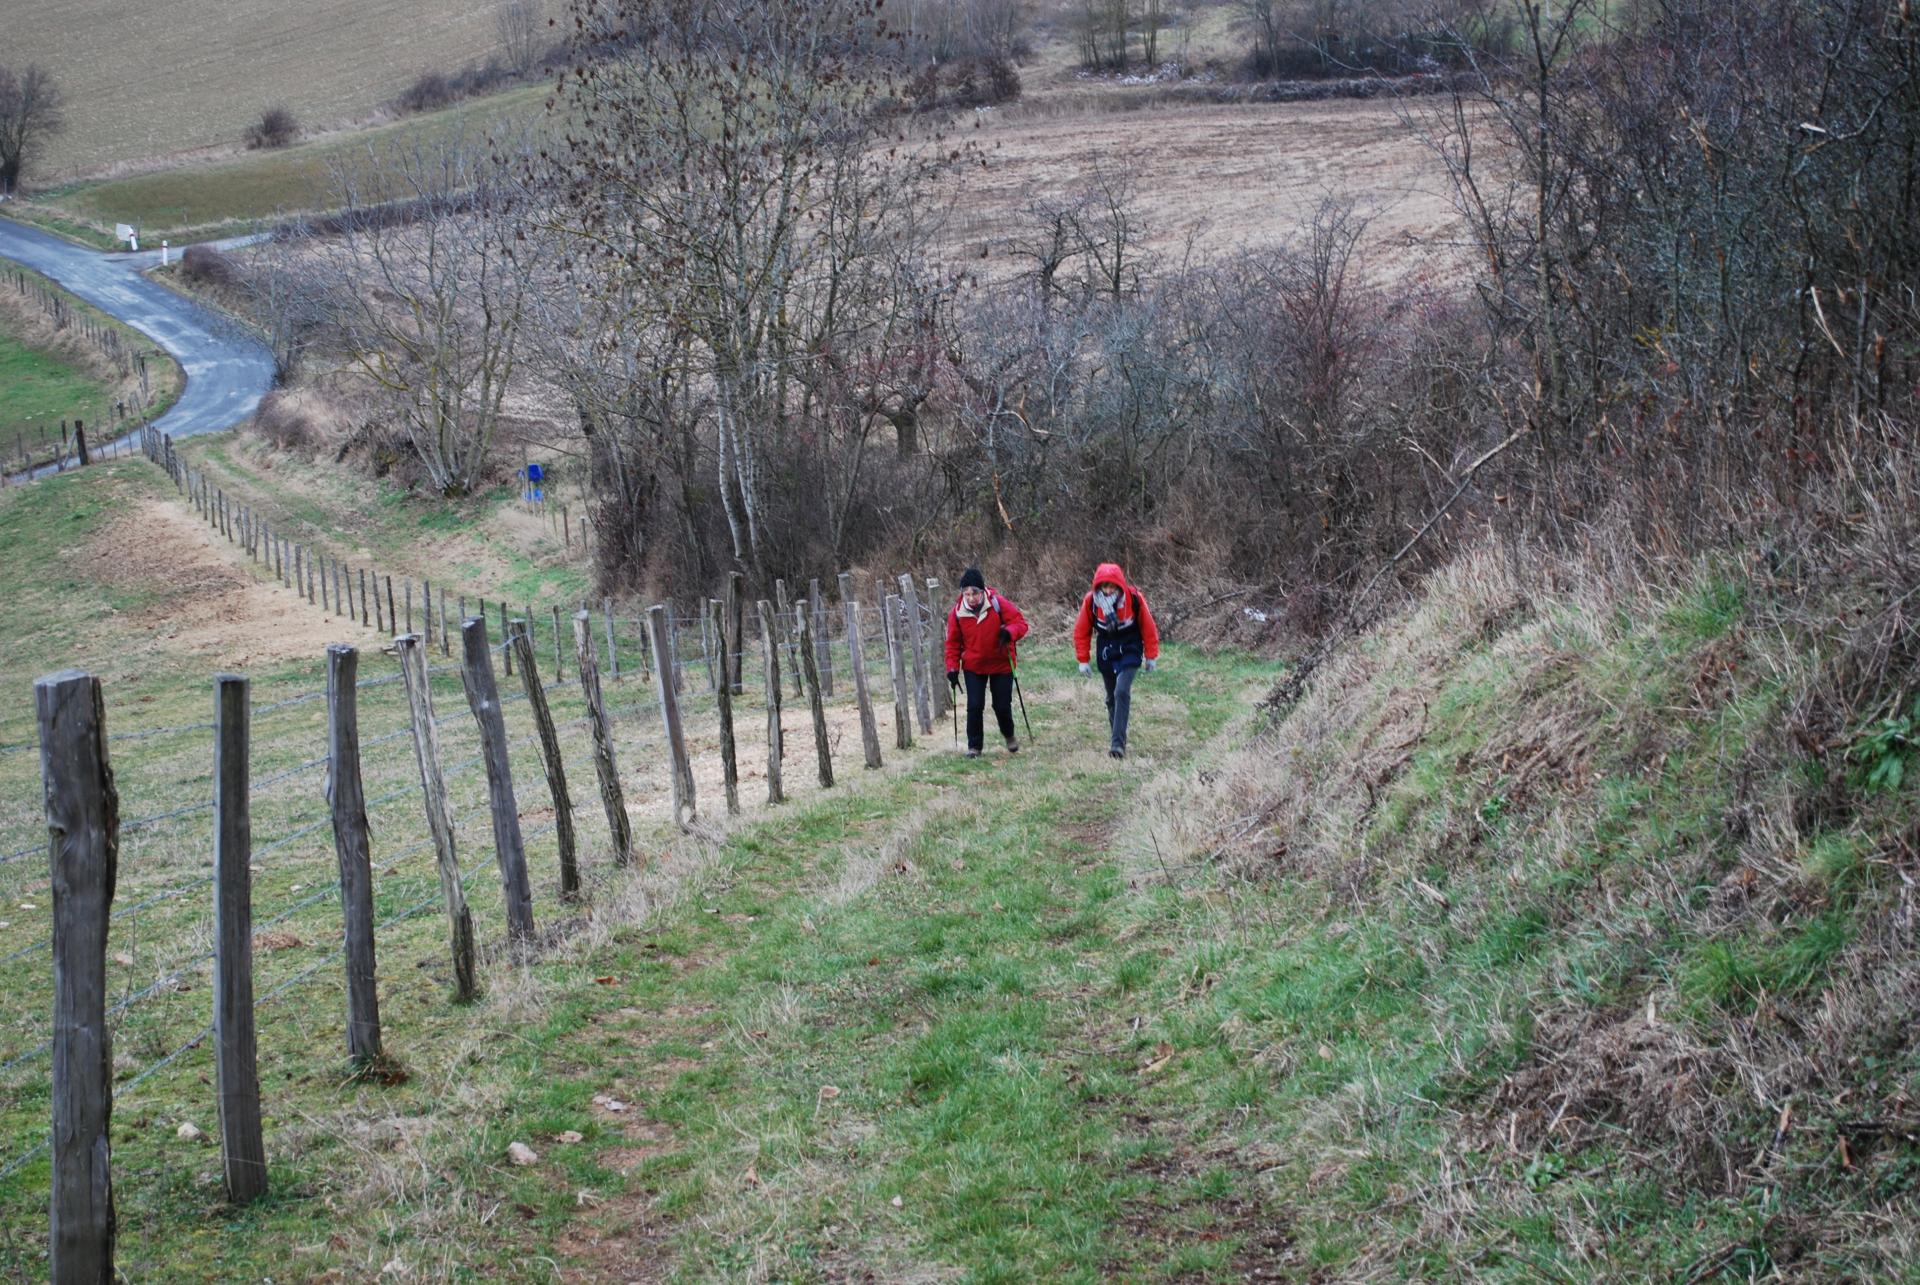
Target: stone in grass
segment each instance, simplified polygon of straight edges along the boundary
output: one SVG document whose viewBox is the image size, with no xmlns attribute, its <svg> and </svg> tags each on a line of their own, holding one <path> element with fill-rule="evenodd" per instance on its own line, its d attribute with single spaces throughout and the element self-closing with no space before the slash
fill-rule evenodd
<svg viewBox="0 0 1920 1285">
<path fill-rule="evenodd" d="M 574 1144 L 583 1141 L 583 1134 L 573 1130 L 566 1130 L 556 1135 L 556 1141 L 562 1144 Z"/>
<path fill-rule="evenodd" d="M 176 1135 L 180 1140 L 191 1142 L 200 1141 L 204 1136 L 203 1131 L 191 1122 L 183 1122 L 177 1128 Z"/>
<path fill-rule="evenodd" d="M 525 1166 L 536 1164 L 539 1158 L 536 1152 L 522 1142 L 516 1141 L 509 1144 L 507 1150 L 509 1158 L 514 1165 Z"/>
</svg>

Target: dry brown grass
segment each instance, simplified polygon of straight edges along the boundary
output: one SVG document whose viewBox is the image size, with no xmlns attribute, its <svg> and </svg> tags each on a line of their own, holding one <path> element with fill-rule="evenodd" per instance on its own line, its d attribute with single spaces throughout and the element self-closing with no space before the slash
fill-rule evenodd
<svg viewBox="0 0 1920 1285">
<path fill-rule="evenodd" d="M 490 52 L 495 42 L 493 4 L 435 0 L 401 6 L 372 0 L 320 0 L 292 6 L 267 0 L 132 7 L 103 0 L 13 0 L 4 15 L 9 61 L 43 63 L 58 77 L 68 104 L 69 129 L 54 141 L 42 179 L 100 171 L 117 163 L 142 162 L 211 147 L 239 149 L 244 128 L 270 103 L 283 103 L 312 129 L 368 118 L 422 67 L 450 67 Z"/>
</svg>

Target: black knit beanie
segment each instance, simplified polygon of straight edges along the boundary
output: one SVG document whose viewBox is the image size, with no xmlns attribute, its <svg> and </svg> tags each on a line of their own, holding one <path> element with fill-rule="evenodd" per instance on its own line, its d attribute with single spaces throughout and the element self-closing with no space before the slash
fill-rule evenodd
<svg viewBox="0 0 1920 1285">
<path fill-rule="evenodd" d="M 960 589 L 975 588 L 984 590 L 986 586 L 982 572 L 976 567 L 969 567 L 963 573 L 960 580 Z"/>
</svg>

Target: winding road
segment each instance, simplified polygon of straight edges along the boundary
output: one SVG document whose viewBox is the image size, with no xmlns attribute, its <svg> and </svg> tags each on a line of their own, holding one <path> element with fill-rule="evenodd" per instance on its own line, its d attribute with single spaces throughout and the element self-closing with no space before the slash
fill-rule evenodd
<svg viewBox="0 0 1920 1285">
<path fill-rule="evenodd" d="M 159 264 L 159 251 L 112 255 L 86 248 L 0 216 L 0 254 L 58 283 L 72 293 L 147 335 L 178 361 L 187 378 L 179 399 L 153 426 L 177 438 L 229 429 L 249 417 L 272 384 L 274 365 L 268 349 L 242 326 L 141 275 L 144 269 Z"/>
</svg>

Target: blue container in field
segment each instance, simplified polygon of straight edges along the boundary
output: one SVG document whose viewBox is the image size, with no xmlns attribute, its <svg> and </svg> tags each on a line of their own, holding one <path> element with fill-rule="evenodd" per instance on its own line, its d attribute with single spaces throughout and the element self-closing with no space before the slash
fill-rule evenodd
<svg viewBox="0 0 1920 1285">
<path fill-rule="evenodd" d="M 544 479 L 544 470 L 542 465 L 537 463 L 527 463 L 525 470 L 526 484 L 524 498 L 529 502 L 535 502 L 544 499 L 540 484 Z"/>
</svg>

